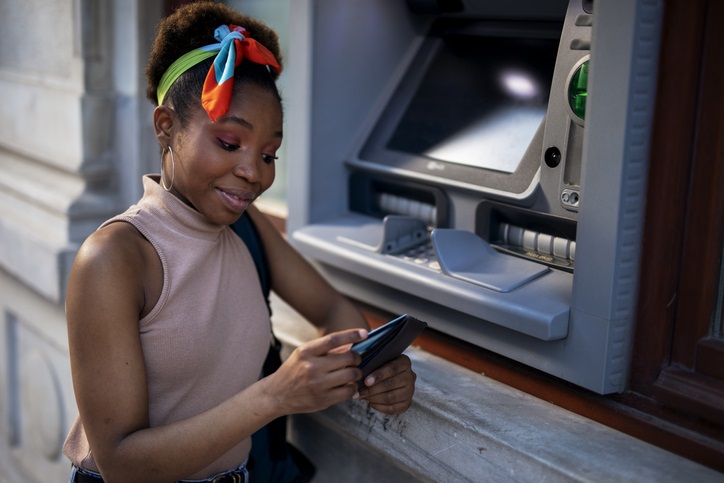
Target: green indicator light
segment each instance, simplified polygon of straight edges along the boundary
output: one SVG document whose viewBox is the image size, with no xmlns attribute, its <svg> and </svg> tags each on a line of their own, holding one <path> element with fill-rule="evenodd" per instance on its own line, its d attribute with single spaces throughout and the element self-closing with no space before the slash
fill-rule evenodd
<svg viewBox="0 0 724 483">
<path fill-rule="evenodd" d="M 569 85 L 568 94 L 568 98 L 569 104 L 574 114 L 584 121 L 585 116 L 587 93 L 587 88 L 589 61 L 587 60 L 580 65 L 574 74 Z"/>
</svg>

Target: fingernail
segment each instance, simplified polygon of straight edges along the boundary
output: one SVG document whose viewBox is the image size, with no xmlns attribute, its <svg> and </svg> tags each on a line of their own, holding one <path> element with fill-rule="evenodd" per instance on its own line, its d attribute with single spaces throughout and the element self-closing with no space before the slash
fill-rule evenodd
<svg viewBox="0 0 724 483">
<path fill-rule="evenodd" d="M 376 377 L 370 376 L 365 379 L 365 385 L 370 386 L 374 384 L 376 380 L 375 378 Z"/>
<path fill-rule="evenodd" d="M 367 335 L 367 331 L 364 329 L 360 329 L 359 332 L 359 336 L 363 338 L 365 338 Z"/>
<path fill-rule="evenodd" d="M 360 395 L 358 390 L 352 397 L 352 399 L 356 400 L 359 399 Z"/>
</svg>

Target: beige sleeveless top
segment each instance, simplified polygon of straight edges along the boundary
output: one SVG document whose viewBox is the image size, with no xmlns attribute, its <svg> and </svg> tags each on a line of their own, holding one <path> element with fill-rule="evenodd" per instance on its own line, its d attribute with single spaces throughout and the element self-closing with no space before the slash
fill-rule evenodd
<svg viewBox="0 0 724 483">
<path fill-rule="evenodd" d="M 215 406 L 258 380 L 270 341 L 269 315 L 252 258 L 243 242 L 228 226 L 215 225 L 177 198 L 160 187 L 157 176 L 143 176 L 144 194 L 141 200 L 124 213 L 109 220 L 101 226 L 120 221 L 128 222 L 138 229 L 156 249 L 163 267 L 164 281 L 161 295 L 155 307 L 138 323 L 148 380 L 150 426 L 155 427 L 191 417 Z M 64 454 L 77 466 L 98 472 L 84 431 L 82 421 L 77 418 L 64 444 Z M 250 450 L 251 440 L 247 438 L 205 469 L 186 478 L 199 479 L 234 468 L 244 462 Z M 200 446 L 207 443 L 201 433 L 197 438 Z"/>
</svg>

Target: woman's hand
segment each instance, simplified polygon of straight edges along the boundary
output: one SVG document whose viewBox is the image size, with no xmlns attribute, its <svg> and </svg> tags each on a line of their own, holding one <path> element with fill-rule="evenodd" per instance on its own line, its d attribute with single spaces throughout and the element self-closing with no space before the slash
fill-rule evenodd
<svg viewBox="0 0 724 483">
<path fill-rule="evenodd" d="M 399 414 L 407 410 L 411 405 L 415 387 L 416 375 L 412 370 L 410 359 L 404 354 L 373 372 L 364 379 L 364 387 L 359 390 L 360 398 L 367 400 L 370 406 L 377 411 L 390 415 Z"/>
<path fill-rule="evenodd" d="M 267 218 L 254 207 L 250 205 L 248 212 L 258 230 L 266 252 L 275 254 L 269 260 L 274 292 L 283 299 L 298 312 L 322 331 L 330 335 L 349 328 L 369 326 L 363 316 L 347 298 L 342 296 L 297 252 L 287 242 L 269 222 Z M 387 414 L 398 414 L 408 409 L 411 404 L 416 376 L 412 370 L 409 358 L 403 355 L 372 373 L 368 378 L 359 395 L 367 400 L 374 409 Z M 347 347 L 342 347 L 345 343 L 339 343 L 337 349 L 329 348 L 327 352 L 340 352 L 351 356 Z M 291 355 L 297 359 L 307 359 L 310 354 L 297 352 L 307 346 L 302 346 Z M 356 382 L 353 386 L 345 386 L 346 394 L 355 395 Z M 352 365 L 356 367 L 360 363 L 358 358 Z M 294 273 L 296 277 L 290 277 L 288 273 Z M 362 374 L 357 372 L 357 380 Z M 347 399 L 343 397 L 336 402 Z M 322 341 L 324 338 L 312 342 Z M 349 340 L 348 344 L 355 341 Z"/>
<path fill-rule="evenodd" d="M 320 410 L 357 396 L 357 382 L 362 376 L 359 366 L 361 359 L 358 354 L 349 350 L 349 345 L 367 338 L 367 331 L 363 329 L 351 329 L 332 333 L 306 343 L 297 348 L 274 374 L 267 377 L 267 392 L 279 405 L 281 414 L 305 413 Z"/>
</svg>

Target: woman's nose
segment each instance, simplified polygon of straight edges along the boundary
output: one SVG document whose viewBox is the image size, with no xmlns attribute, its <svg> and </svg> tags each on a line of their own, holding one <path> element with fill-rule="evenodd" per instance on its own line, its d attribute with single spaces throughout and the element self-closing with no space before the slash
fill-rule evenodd
<svg viewBox="0 0 724 483">
<path fill-rule="evenodd" d="M 234 174 L 239 177 L 243 178 L 251 183 L 258 182 L 260 178 L 260 168 L 259 164 L 261 161 L 261 156 L 255 156 L 250 153 L 246 153 L 241 155 L 240 159 L 234 169 Z"/>
</svg>

